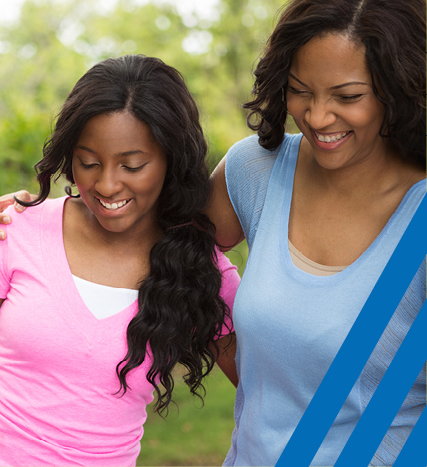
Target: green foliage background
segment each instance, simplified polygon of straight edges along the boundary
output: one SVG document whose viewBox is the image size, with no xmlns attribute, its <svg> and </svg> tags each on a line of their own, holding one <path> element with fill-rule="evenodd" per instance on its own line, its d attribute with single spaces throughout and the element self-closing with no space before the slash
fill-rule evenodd
<svg viewBox="0 0 427 467">
<path fill-rule="evenodd" d="M 99 12 L 99 0 L 27 0 L 23 5 L 19 21 L 10 25 L 0 25 L 0 195 L 22 188 L 38 193 L 38 186 L 34 181 L 34 164 L 41 158 L 43 143 L 48 136 L 61 105 L 75 83 L 90 66 L 103 59 L 133 53 L 157 56 L 182 73 L 201 110 L 202 123 L 210 145 L 208 160 L 212 169 L 233 143 L 250 134 L 241 104 L 249 99 L 252 85 L 252 69 L 274 25 L 282 0 L 220 0 L 210 19 L 189 15 L 180 15 L 173 4 L 153 0 L 141 6 L 130 0 L 119 1 L 114 9 L 106 13 Z M 138 465 L 220 465 L 228 449 L 233 425 L 234 388 L 218 371 L 207 379 L 206 406 L 201 410 L 182 383 L 177 383 L 175 398 L 179 406 L 179 417 L 175 411 L 166 421 L 149 412 Z M 244 244 L 228 254 L 242 274 L 247 254 L 247 248 Z M 58 196 L 64 194 L 61 181 L 51 194 Z"/>
<path fill-rule="evenodd" d="M 65 98 L 81 75 L 93 64 L 103 59 L 128 53 L 141 53 L 158 57 L 176 68 L 185 76 L 187 83 L 201 110 L 203 125 L 210 144 L 209 162 L 212 169 L 232 144 L 250 133 L 246 126 L 244 113 L 240 105 L 249 98 L 252 84 L 251 70 L 273 27 L 277 11 L 281 5 L 281 0 L 221 0 L 211 19 L 179 15 L 174 5 L 164 2 L 148 3 L 139 7 L 130 0 L 119 1 L 113 10 L 103 14 L 98 11 L 99 0 L 27 0 L 23 5 L 19 21 L 12 25 L 0 26 L 0 194 L 23 187 L 35 190 L 33 165 L 40 159 L 43 142 L 49 134 L 56 114 Z M 193 53 L 185 52 L 183 44 L 192 44 Z"/>
</svg>

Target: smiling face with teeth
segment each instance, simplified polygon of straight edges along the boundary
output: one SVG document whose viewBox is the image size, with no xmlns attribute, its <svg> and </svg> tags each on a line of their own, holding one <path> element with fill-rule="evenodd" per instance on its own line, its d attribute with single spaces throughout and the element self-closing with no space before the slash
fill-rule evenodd
<svg viewBox="0 0 427 467">
<path fill-rule="evenodd" d="M 355 43 L 346 36 L 339 34 L 327 33 L 313 38 L 303 46 L 294 54 L 290 70 L 287 91 L 287 110 L 311 146 L 313 155 L 317 163 L 325 169 L 336 169 L 346 167 L 387 154 L 387 147 L 382 137 L 379 135 L 385 112 L 383 106 L 373 93 L 371 77 L 366 62 L 364 46 Z"/>
<path fill-rule="evenodd" d="M 167 168 L 166 158 L 160 146 L 155 140 L 148 126 L 126 111 L 109 114 L 102 114 L 91 118 L 86 124 L 77 142 L 73 155 L 72 167 L 74 180 L 82 200 L 100 226 L 108 232 L 121 233 L 136 233 L 156 228 L 156 211 L 157 201 L 162 190 Z"/>
</svg>

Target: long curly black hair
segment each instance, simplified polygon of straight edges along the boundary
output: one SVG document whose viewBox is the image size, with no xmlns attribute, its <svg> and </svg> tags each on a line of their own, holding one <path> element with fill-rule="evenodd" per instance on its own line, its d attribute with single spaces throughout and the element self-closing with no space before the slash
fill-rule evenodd
<svg viewBox="0 0 427 467">
<path fill-rule="evenodd" d="M 153 359 L 147 377 L 157 393 L 156 411 L 163 412 L 170 402 L 174 385 L 172 370 L 178 362 L 187 369 L 184 379 L 193 394 L 200 396 L 198 389 L 204 390 L 201 379 L 210 372 L 218 355 L 218 347 L 215 342 L 227 321 L 230 311 L 220 296 L 221 274 L 217 266 L 213 225 L 203 213 L 209 197 L 209 173 L 205 160 L 207 145 L 199 120 L 198 109 L 179 72 L 158 59 L 139 55 L 129 55 L 103 61 L 91 68 L 77 83 L 65 102 L 58 116 L 54 130 L 43 147 L 43 157 L 35 166 L 40 189 L 37 199 L 29 203 L 19 201 L 24 206 L 40 205 L 49 195 L 52 178 L 56 180 L 62 174 L 73 185 L 72 162 L 73 150 L 84 127 L 89 119 L 100 114 L 109 114 L 125 110 L 130 112 L 138 119 L 148 125 L 167 158 L 167 171 L 163 188 L 158 201 L 157 220 L 164 234 L 151 250 L 149 275 L 140 282 L 138 299 L 139 311 L 129 324 L 127 330 L 127 353 L 116 368 L 122 394 L 130 389 L 126 381 L 128 373 L 143 363 L 147 357 Z M 181 224 L 187 225 L 176 228 L 171 228 Z"/>
<path fill-rule="evenodd" d="M 370 71 L 375 95 L 385 108 L 385 116 L 380 132 L 381 136 L 387 138 L 403 157 L 424 167 L 426 163 L 426 94 L 426 0 L 293 0 L 288 4 L 271 36 L 255 71 L 255 82 L 253 90 L 253 100 L 242 106 L 249 110 L 247 126 L 258 132 L 260 146 L 271 150 L 279 146 L 283 140 L 287 111 L 286 93 L 289 73 L 293 56 L 297 50 L 316 35 L 329 32 L 340 33 L 365 46 L 367 64 Z"/>
</svg>

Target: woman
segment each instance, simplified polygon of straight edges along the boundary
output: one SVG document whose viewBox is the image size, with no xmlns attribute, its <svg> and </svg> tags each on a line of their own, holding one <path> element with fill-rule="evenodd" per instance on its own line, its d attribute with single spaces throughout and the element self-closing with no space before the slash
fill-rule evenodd
<svg viewBox="0 0 427 467">
<path fill-rule="evenodd" d="M 239 375 L 235 412 L 236 427 L 226 465 L 274 465 L 278 459 L 425 193 L 425 2 L 420 0 L 292 0 L 282 15 L 255 72 L 254 100 L 245 106 L 250 110 L 249 125 L 259 134 L 242 141 L 232 148 L 213 174 L 214 193 L 208 213 L 215 225 L 218 244 L 232 246 L 246 237 L 250 250 L 248 262 L 235 302 L 233 317 L 238 343 L 236 359 Z M 311 465 L 333 465 L 425 298 L 425 268 L 424 264 L 418 272 L 377 347 Z M 425 403 L 425 374 L 423 370 L 372 461 L 372 465 L 392 465 Z M 283 135 L 288 112 L 294 118 L 301 135 Z"/>
<path fill-rule="evenodd" d="M 235 144 L 213 174 L 214 195 L 209 214 L 217 229 L 217 241 L 222 245 L 235 245 L 245 236 L 249 245 L 249 259 L 236 298 L 233 315 L 237 339 L 237 362 L 239 377 L 235 411 L 236 426 L 230 451 L 224 465 L 271 465 L 275 464 L 392 253 L 425 193 L 425 1 L 419 0 L 293 0 L 283 13 L 255 70 L 254 99 L 244 106 L 249 110 L 249 126 L 259 134 Z M 341 451 L 425 298 L 425 263 L 418 272 L 388 327 L 311 464 L 317 466 L 334 465 Z M 425 404 L 425 368 L 415 384 L 372 461 L 372 465 L 392 465 Z M 283 135 L 288 113 L 302 132 L 297 135 Z"/>
<path fill-rule="evenodd" d="M 78 82 L 62 107 L 53 133 L 45 145 L 42 160 L 36 165 L 41 193 L 31 202 L 17 201 L 29 208 L 8 226 L 8 237 L 0 246 L 0 465 L 87 465 L 134 465 L 139 452 L 147 406 L 157 392 L 157 411 L 166 410 L 171 398 L 174 384 L 171 371 L 178 362 L 187 369 L 184 379 L 194 395 L 202 385 L 201 379 L 211 370 L 220 350 L 233 342 L 227 335 L 232 331 L 229 312 L 239 280 L 236 270 L 221 254 L 216 254 L 212 225 L 203 213 L 209 194 L 208 172 L 205 164 L 206 144 L 199 122 L 197 108 L 179 73 L 159 60 L 142 56 L 128 56 L 101 62 L 88 71 Z M 48 201 L 51 178 L 62 173 L 80 194 Z"/>
</svg>

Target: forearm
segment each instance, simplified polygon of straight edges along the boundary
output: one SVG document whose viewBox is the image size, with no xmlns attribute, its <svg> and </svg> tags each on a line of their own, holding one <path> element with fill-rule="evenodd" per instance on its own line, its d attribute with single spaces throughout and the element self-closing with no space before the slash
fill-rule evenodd
<svg viewBox="0 0 427 467">
<path fill-rule="evenodd" d="M 238 384 L 238 378 L 235 361 L 236 345 L 236 337 L 234 332 L 229 335 L 217 340 L 216 343 L 219 349 L 219 353 L 218 358 L 216 362 L 223 372 L 236 388 Z M 213 344 L 210 345 L 215 354 L 216 353 Z"/>
</svg>

